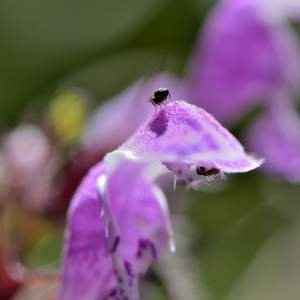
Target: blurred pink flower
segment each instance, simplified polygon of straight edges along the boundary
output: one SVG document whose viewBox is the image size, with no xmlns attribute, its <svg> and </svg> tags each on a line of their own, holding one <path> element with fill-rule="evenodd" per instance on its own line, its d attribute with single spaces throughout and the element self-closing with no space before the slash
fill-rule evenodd
<svg viewBox="0 0 300 300">
<path fill-rule="evenodd" d="M 6 135 L 3 140 L 2 147 L 2 153 L 0 153 L 0 192 L 2 202 L 8 199 L 17 199 L 22 206 L 30 211 L 51 219 L 57 219 L 64 218 L 69 202 L 81 180 L 91 166 L 103 158 L 104 154 L 93 151 L 81 150 L 69 151 L 60 147 L 48 138 L 41 128 L 31 124 L 22 124 Z"/>
<path fill-rule="evenodd" d="M 51 151 L 49 141 L 41 129 L 36 126 L 29 124 L 23 124 L 7 135 L 4 141 L 4 148 L 6 163 L 12 177 L 12 181 L 17 187 L 21 187 L 30 183 L 31 180 L 34 180 L 33 175 L 41 169 L 49 159 Z"/>
<path fill-rule="evenodd" d="M 6 174 L 6 180 L 9 195 L 13 196 L 32 208 L 37 209 L 41 206 L 49 191 L 48 187 L 51 174 L 50 169 L 54 167 L 52 166 L 53 154 L 53 149 L 47 137 L 40 128 L 31 124 L 22 124 L 4 137 L 3 146 L 4 167 Z"/>
<path fill-rule="evenodd" d="M 195 103 L 214 115 L 217 119 L 231 125 L 242 118 L 256 103 L 269 101 L 279 90 L 288 88 L 292 92 L 298 85 L 300 78 L 300 49 L 298 41 L 294 33 L 281 21 L 270 18 L 274 11 L 267 10 L 266 1 L 238 0 L 223 0 L 218 3 L 209 17 L 196 47 L 191 64 L 191 98 Z"/>
<path fill-rule="evenodd" d="M 285 178 L 291 182 L 300 183 L 300 121 L 296 111 L 293 108 L 291 100 L 283 95 L 280 95 L 269 109 L 262 114 L 253 124 L 248 131 L 246 137 L 248 141 L 249 148 L 267 158 L 263 168 L 267 173 L 272 174 L 279 175 Z"/>
<path fill-rule="evenodd" d="M 69 209 L 63 263 L 62 284 L 60 299 L 69 300 L 83 299 L 87 300 L 102 299 L 125 299 L 134 300 L 138 299 L 138 278 L 145 273 L 151 262 L 158 259 L 168 243 L 173 251 L 172 233 L 166 200 L 154 181 L 161 173 L 173 173 L 179 180 L 183 180 L 192 187 L 198 187 L 204 177 L 215 176 L 199 174 L 198 168 L 215 169 L 222 173 L 246 172 L 259 167 L 262 161 L 247 155 L 239 142 L 209 114 L 197 107 L 182 101 L 176 101 L 167 104 L 146 121 L 127 141 L 114 151 L 106 155 L 103 161 L 93 168 L 83 181 L 74 197 Z"/>
</svg>

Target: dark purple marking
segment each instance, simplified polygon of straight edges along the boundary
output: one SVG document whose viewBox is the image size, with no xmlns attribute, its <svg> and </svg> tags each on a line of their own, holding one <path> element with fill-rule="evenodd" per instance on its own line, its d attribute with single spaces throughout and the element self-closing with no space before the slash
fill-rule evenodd
<svg viewBox="0 0 300 300">
<path fill-rule="evenodd" d="M 150 247 L 151 252 L 154 260 L 155 259 L 157 258 L 157 255 L 155 247 L 153 243 L 149 241 L 149 244 L 148 244 Z"/>
<path fill-rule="evenodd" d="M 111 253 L 115 252 L 119 244 L 120 240 L 120 236 L 118 236 L 114 239 L 111 249 L 109 250 Z"/>
<path fill-rule="evenodd" d="M 149 125 L 150 130 L 154 132 L 158 136 L 160 136 L 164 134 L 167 128 L 168 122 L 168 121 L 165 110 L 160 110 L 157 115 L 151 122 Z"/>
<path fill-rule="evenodd" d="M 189 117 L 184 117 L 183 119 L 183 123 L 184 122 L 191 128 L 197 131 L 203 130 L 202 129 L 202 127 L 197 120 L 192 119 Z"/>
<path fill-rule="evenodd" d="M 220 149 L 218 145 L 210 134 L 205 134 L 203 138 L 203 143 L 208 146 L 207 147 L 208 149 L 213 150 L 215 151 Z"/>
<path fill-rule="evenodd" d="M 140 259 L 141 258 L 142 258 L 144 252 L 148 249 L 150 249 L 153 259 L 155 259 L 157 258 L 157 254 L 156 251 L 155 246 L 150 240 L 140 239 L 139 242 L 138 250 L 136 254 L 136 257 Z"/>
<path fill-rule="evenodd" d="M 109 294 L 109 295 L 107 296 L 112 297 L 116 296 L 118 292 L 117 288 L 114 288 Z"/>
<path fill-rule="evenodd" d="M 220 173 L 220 170 L 216 168 L 206 169 L 205 167 L 201 166 L 200 166 L 196 168 L 196 171 L 198 175 L 205 176 L 211 176 L 216 175 Z"/>
<path fill-rule="evenodd" d="M 129 277 L 133 278 L 134 276 L 131 265 L 128 261 L 124 261 L 124 263 L 125 269 Z"/>
<path fill-rule="evenodd" d="M 114 299 L 118 299 L 119 289 L 117 286 L 116 288 L 114 288 L 111 290 L 110 291 L 104 298 L 99 299 L 99 300 L 103 299 L 104 300 Z"/>
<path fill-rule="evenodd" d="M 118 282 L 121 284 L 123 281 L 123 280 L 117 271 L 115 270 L 114 272 L 116 277 L 117 277 Z"/>
<path fill-rule="evenodd" d="M 104 298 L 100 298 L 103 300 L 109 300 L 111 299 L 116 300 L 129 300 L 127 296 L 124 295 L 125 293 L 123 289 L 119 287 L 117 287 L 113 288 Z"/>
</svg>

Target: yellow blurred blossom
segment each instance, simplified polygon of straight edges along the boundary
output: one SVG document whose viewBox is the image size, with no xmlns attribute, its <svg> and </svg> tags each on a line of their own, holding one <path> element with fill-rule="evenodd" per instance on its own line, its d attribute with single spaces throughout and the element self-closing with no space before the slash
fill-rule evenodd
<svg viewBox="0 0 300 300">
<path fill-rule="evenodd" d="M 80 137 L 86 118 L 86 98 L 83 94 L 76 91 L 68 91 L 59 94 L 50 102 L 49 113 L 49 117 L 51 125 L 55 133 L 59 139 L 66 143 L 72 143 L 77 142 Z"/>
</svg>

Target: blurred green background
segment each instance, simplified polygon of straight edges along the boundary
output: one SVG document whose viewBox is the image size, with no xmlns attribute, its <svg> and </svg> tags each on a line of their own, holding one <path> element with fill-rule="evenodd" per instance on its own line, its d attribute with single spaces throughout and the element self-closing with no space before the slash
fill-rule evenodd
<svg viewBox="0 0 300 300">
<path fill-rule="evenodd" d="M 24 2 L 2 0 L 0 4 L 0 35 L 1 43 L 0 56 L 1 74 L 0 80 L 1 102 L 1 123 L 5 125 L 17 121 L 29 102 L 45 103 L 53 90 L 64 86 L 77 86 L 88 90 L 97 100 L 101 100 L 121 89 L 143 74 L 157 71 L 163 63 L 165 70 L 174 70 L 179 71 L 184 67 L 200 24 L 212 1 L 201 1 L 201 6 L 195 1 L 139 0 L 117 1 L 39 1 L 31 0 Z"/>
<path fill-rule="evenodd" d="M 93 106 L 120 91 L 141 76 L 162 70 L 181 73 L 185 70 L 192 50 L 204 20 L 213 4 L 214 0 L 133 0 L 87 1 L 30 0 L 24 1 L 0 0 L 0 129 L 3 134 L 27 118 L 37 120 L 58 91 L 76 87 L 81 89 L 90 97 Z M 186 280 L 186 272 L 195 272 L 197 280 L 192 284 L 203 291 L 193 295 L 193 299 L 232 300 L 266 300 L 299 299 L 300 262 L 299 186 L 290 184 L 255 173 L 231 177 L 215 190 L 196 192 L 181 190 L 183 206 L 180 210 L 187 218 L 188 228 L 185 233 L 190 241 L 181 258 L 190 260 L 192 268 L 185 270 L 177 269 L 178 276 L 174 280 Z M 35 226 L 40 227 L 35 237 L 29 237 L 34 240 L 21 255 L 22 260 L 31 268 L 50 266 L 56 268 L 59 264 L 62 239 L 62 227 L 47 223 L 43 228 L 39 222 Z M 151 291 L 142 299 L 173 299 L 165 285 L 158 284 L 162 279 L 150 274 L 144 290 Z M 26 218 L 13 214 L 8 217 L 27 223 Z"/>
</svg>

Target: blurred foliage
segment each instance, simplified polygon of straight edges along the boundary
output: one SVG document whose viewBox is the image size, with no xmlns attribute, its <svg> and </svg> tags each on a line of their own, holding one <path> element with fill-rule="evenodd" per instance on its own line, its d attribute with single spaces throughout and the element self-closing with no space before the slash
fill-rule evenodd
<svg viewBox="0 0 300 300">
<path fill-rule="evenodd" d="M 61 252 L 63 244 L 62 232 L 55 230 L 56 231 L 51 231 L 47 233 L 37 241 L 34 246 L 31 250 L 26 258 L 26 263 L 30 268 L 37 267 L 43 267 L 52 268 L 56 267 L 57 268 L 60 264 L 60 260 Z"/>
<path fill-rule="evenodd" d="M 187 57 L 199 27 L 200 20 L 198 12 L 201 8 L 195 9 L 194 1 L 149 0 L 111 1 L 42 1 L 32 0 L 21 3 L 17 1 L 3 0 L 0 4 L 0 38 L 1 42 L 0 57 L 0 90 L 1 94 L 0 109 L 0 118 L 4 124 L 16 122 L 24 110 L 29 101 L 37 100 L 45 101 L 45 95 L 49 95 L 64 79 L 87 68 L 94 69 L 93 76 L 101 86 L 106 86 L 106 77 L 116 77 L 115 81 L 123 79 L 122 86 L 127 85 L 132 79 L 145 73 L 147 66 L 142 66 L 150 58 L 159 54 L 161 58 L 152 59 L 152 71 L 161 65 L 162 61 L 174 57 L 182 61 Z M 101 99 L 119 90 L 120 86 L 108 85 L 110 90 L 97 94 L 97 99 Z M 95 73 L 94 63 L 107 65 L 107 60 L 112 64 L 103 69 L 99 67 Z M 145 54 L 135 61 L 136 51 Z M 203 10 L 209 6 L 203 0 Z M 131 53 L 131 58 L 121 53 L 125 53 Z M 129 79 L 124 83 L 124 77 Z M 128 58 L 132 63 L 127 63 Z"/>
<path fill-rule="evenodd" d="M 244 176 L 237 176 L 231 179 L 221 191 L 217 192 L 194 194 L 192 203 L 190 207 L 190 215 L 195 228 L 198 228 L 201 233 L 195 232 L 195 247 L 194 251 L 202 256 L 201 263 L 205 277 L 211 291 L 217 297 L 214 299 L 222 299 L 243 272 L 255 255 L 258 250 L 268 238 L 285 223 L 283 218 L 278 211 L 268 204 L 262 194 L 259 182 L 263 179 L 252 174 L 247 174 Z"/>
</svg>

